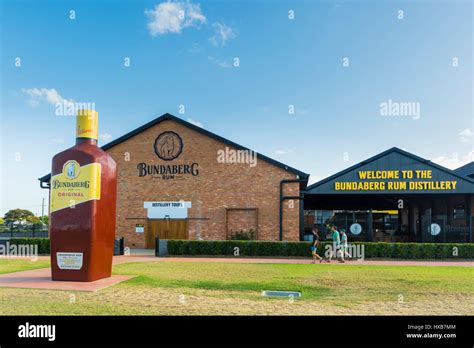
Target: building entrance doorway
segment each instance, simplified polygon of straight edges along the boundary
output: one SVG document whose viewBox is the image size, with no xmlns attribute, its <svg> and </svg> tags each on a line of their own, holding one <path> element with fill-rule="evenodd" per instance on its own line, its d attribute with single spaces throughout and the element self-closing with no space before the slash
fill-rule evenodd
<svg viewBox="0 0 474 348">
<path fill-rule="evenodd" d="M 188 239 L 188 219 L 148 219 L 148 225 L 146 231 L 146 248 L 151 249 L 155 247 L 155 240 L 157 237 L 161 239 Z"/>
</svg>

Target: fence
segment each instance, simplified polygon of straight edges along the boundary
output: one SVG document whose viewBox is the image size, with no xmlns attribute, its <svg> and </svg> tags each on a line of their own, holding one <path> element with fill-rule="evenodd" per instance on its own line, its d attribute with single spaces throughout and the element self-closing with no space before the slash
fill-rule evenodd
<svg viewBox="0 0 474 348">
<path fill-rule="evenodd" d="M 49 234 L 48 229 L 48 225 L 41 225 L 33 224 L 31 225 L 12 225 L 8 226 L 4 225 L 0 225 L 0 238 L 48 238 Z"/>
<path fill-rule="evenodd" d="M 50 252 L 49 239 L 39 238 L 23 238 L 12 238 L 11 239 L 7 238 L 0 239 L 0 246 L 15 245 L 35 244 L 39 245 L 39 254 L 49 254 Z M 119 255 L 124 255 L 124 238 L 115 239 L 114 244 L 114 256 Z"/>
</svg>

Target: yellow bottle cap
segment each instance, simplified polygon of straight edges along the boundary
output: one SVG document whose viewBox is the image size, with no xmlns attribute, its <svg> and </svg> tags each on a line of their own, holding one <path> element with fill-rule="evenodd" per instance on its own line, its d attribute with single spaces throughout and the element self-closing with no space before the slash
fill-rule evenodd
<svg viewBox="0 0 474 348">
<path fill-rule="evenodd" d="M 96 111 L 87 109 L 78 110 L 76 121 L 76 138 L 87 138 L 98 139 L 98 114 Z"/>
</svg>

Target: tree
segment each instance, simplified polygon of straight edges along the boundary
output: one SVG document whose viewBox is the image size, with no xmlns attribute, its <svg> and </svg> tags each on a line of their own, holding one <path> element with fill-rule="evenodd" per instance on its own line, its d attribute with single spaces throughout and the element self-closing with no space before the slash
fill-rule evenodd
<svg viewBox="0 0 474 348">
<path fill-rule="evenodd" d="M 40 218 L 33 215 L 34 216 L 27 216 L 26 220 L 28 223 L 37 224 L 35 225 L 41 224 L 41 222 Z"/>
<path fill-rule="evenodd" d="M 49 222 L 49 217 L 47 215 L 43 215 L 45 216 L 39 217 L 39 218 L 43 224 L 48 224 Z"/>
<path fill-rule="evenodd" d="M 35 217 L 37 219 L 31 211 L 22 209 L 12 209 L 7 212 L 4 216 L 5 223 L 12 223 L 16 221 L 22 221 L 27 220 L 25 221 L 34 222 L 28 220 L 34 220 Z"/>
<path fill-rule="evenodd" d="M 0 225 L 3 225 L 4 223 L 4 219 L 2 218 L 0 218 Z"/>
</svg>

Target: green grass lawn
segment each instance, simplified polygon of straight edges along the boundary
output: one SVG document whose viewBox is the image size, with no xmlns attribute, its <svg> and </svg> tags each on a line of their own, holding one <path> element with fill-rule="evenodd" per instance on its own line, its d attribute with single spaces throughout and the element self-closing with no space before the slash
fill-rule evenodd
<svg viewBox="0 0 474 348">
<path fill-rule="evenodd" d="M 174 315 L 210 315 L 214 314 L 271 315 L 366 315 L 370 314 L 433 315 L 451 314 L 455 315 L 474 314 L 474 268 L 462 267 L 402 266 L 381 266 L 324 264 L 320 265 L 282 264 L 192 263 L 188 262 L 151 262 L 147 263 L 127 263 L 114 266 L 114 274 L 137 275 L 133 279 L 94 293 L 61 291 L 0 288 L 0 314 L 93 315 L 115 314 Z M 302 291 L 302 299 L 271 299 L 261 297 L 261 290 L 287 290 Z M 15 260 L 0 260 L 0 273 L 24 269 L 29 261 Z M 41 267 L 48 266 L 48 261 L 39 261 L 30 265 L 42 262 Z"/>
<path fill-rule="evenodd" d="M 49 267 L 50 263 L 49 261 L 43 260 L 32 261 L 28 259 L 18 258 L 20 259 L 0 259 L 0 274 L 7 273 L 15 272 L 34 269 Z"/>
</svg>

